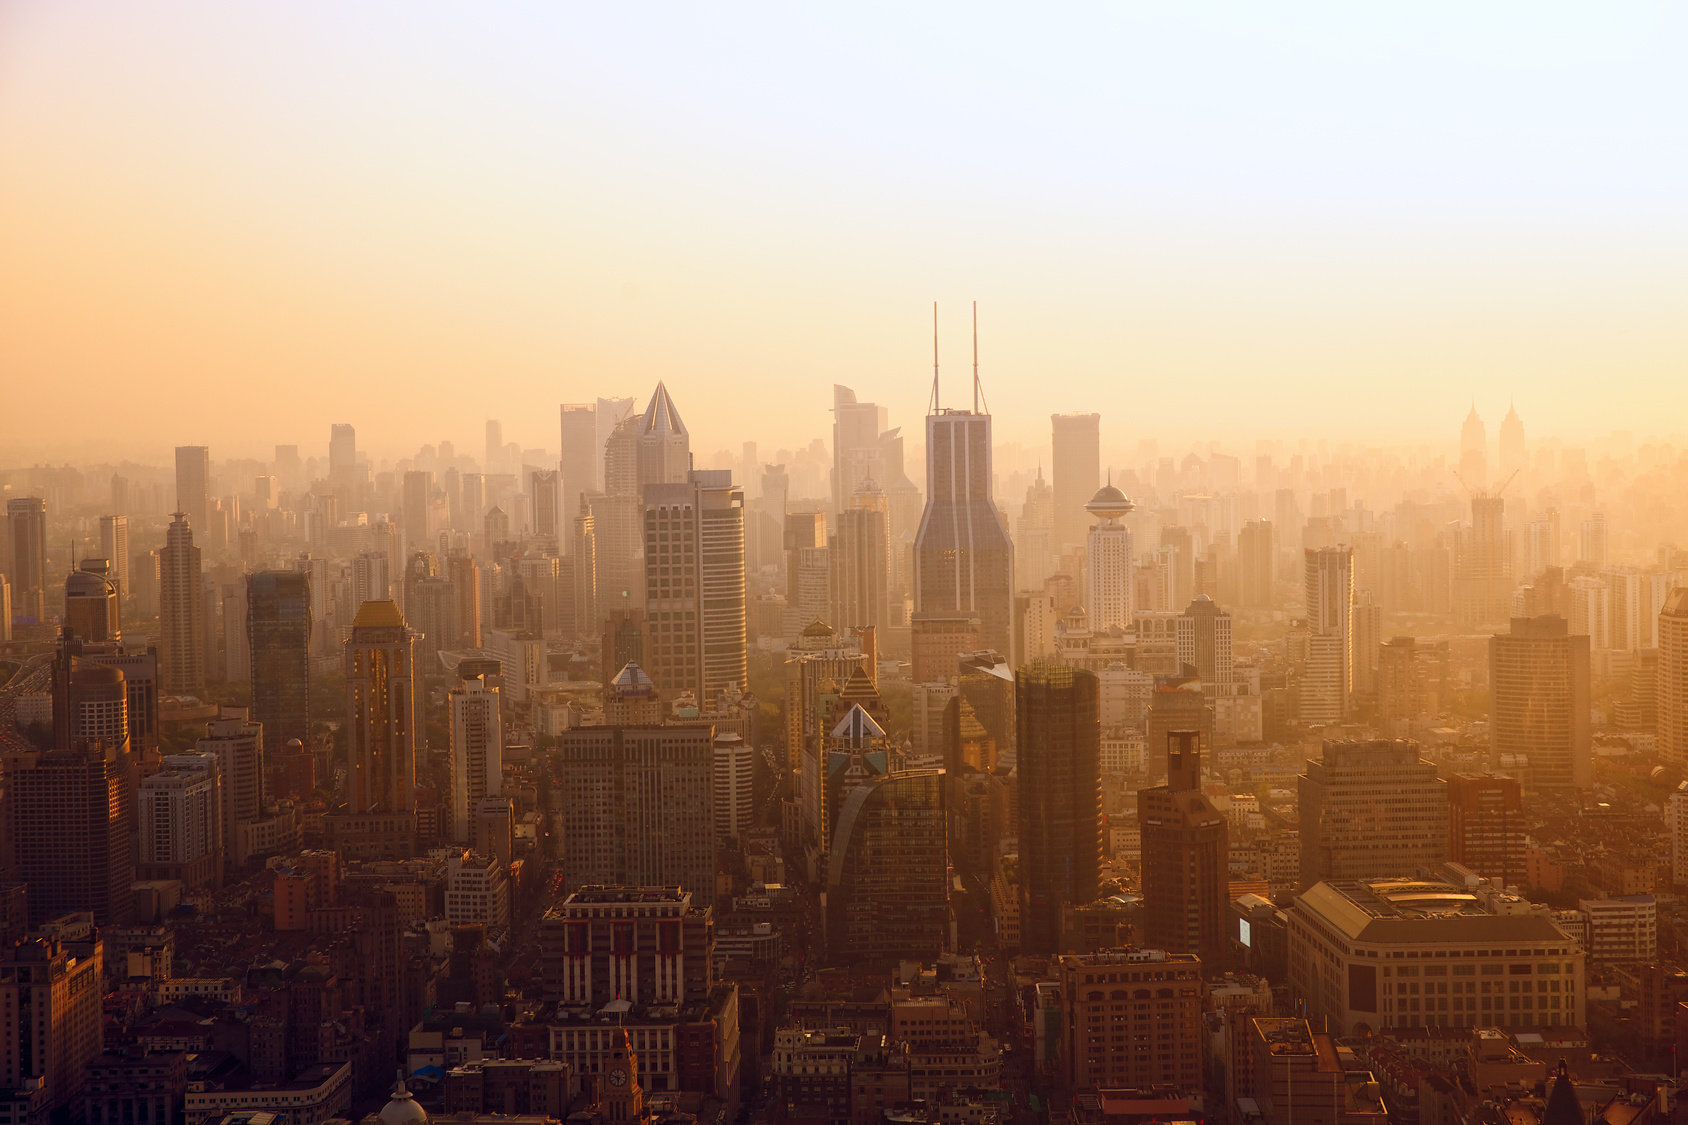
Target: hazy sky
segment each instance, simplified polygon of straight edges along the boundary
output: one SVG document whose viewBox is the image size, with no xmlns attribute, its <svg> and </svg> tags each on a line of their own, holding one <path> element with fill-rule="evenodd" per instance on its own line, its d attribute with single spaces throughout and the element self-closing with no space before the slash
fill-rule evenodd
<svg viewBox="0 0 1688 1125">
<path fill-rule="evenodd" d="M 0 34 L 0 464 L 107 454 L 162 459 L 169 445 L 205 441 L 217 456 L 267 453 L 278 440 L 322 453 L 330 421 L 353 421 L 366 449 L 397 454 L 445 437 L 478 451 L 485 417 L 501 417 L 510 440 L 556 448 L 557 403 L 669 384 L 703 455 L 750 438 L 770 449 L 825 433 L 833 381 L 890 405 L 893 423 L 917 424 L 930 386 L 930 302 L 940 301 L 947 386 L 966 393 L 969 300 L 980 301 L 983 378 L 1002 440 L 1046 442 L 1050 410 L 1101 410 L 1106 442 L 1270 435 L 1454 437 L 1472 396 L 1493 428 L 1512 396 L 1533 434 L 1679 431 L 1688 399 L 1688 42 L 1681 6 L 1634 4 L 1168 4 L 1071 6 L 486 4 L 4 0 Z"/>
</svg>

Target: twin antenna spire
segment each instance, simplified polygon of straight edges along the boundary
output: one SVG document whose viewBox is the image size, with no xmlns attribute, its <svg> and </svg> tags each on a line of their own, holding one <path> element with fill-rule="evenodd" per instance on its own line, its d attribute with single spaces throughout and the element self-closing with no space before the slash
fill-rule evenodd
<svg viewBox="0 0 1688 1125">
<path fill-rule="evenodd" d="M 976 414 L 988 412 L 988 406 L 985 402 L 979 377 L 978 358 L 977 304 L 975 300 L 972 304 L 973 334 L 973 407 L 972 412 Z M 933 353 L 934 360 L 933 367 L 934 374 L 928 414 L 936 414 L 940 408 L 939 377 L 938 332 L 937 303 L 935 300 L 933 311 L 934 332 Z"/>
</svg>

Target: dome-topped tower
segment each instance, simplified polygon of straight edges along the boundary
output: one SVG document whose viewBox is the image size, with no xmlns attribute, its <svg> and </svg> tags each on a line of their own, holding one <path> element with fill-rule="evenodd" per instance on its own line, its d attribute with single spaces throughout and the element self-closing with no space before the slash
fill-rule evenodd
<svg viewBox="0 0 1688 1125">
<path fill-rule="evenodd" d="M 1133 542 L 1131 530 L 1119 521 L 1134 510 L 1135 504 L 1109 480 L 1085 506 L 1086 511 L 1100 520 L 1090 528 L 1087 539 L 1087 549 L 1090 566 L 1088 597 L 1092 627 L 1098 634 L 1114 628 L 1128 630 L 1133 626 L 1132 573 Z"/>
<path fill-rule="evenodd" d="M 401 1073 L 396 1082 L 389 1101 L 378 1114 L 382 1125 L 426 1125 L 429 1119 L 426 1110 L 418 1103 L 407 1089 Z"/>
<path fill-rule="evenodd" d="M 1085 504 L 1085 510 L 1091 514 L 1111 523 L 1128 514 L 1135 509 L 1135 504 L 1116 487 L 1108 483 L 1098 490 L 1090 501 Z"/>
</svg>

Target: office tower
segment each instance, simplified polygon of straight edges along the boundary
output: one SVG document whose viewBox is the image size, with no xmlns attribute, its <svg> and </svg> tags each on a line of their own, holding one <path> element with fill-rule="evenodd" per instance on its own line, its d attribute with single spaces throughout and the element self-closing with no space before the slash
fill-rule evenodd
<svg viewBox="0 0 1688 1125">
<path fill-rule="evenodd" d="M 1299 880 L 1304 888 L 1320 881 L 1411 876 L 1421 868 L 1435 867 L 1445 861 L 1448 832 L 1447 783 L 1437 777 L 1436 765 L 1420 757 L 1418 744 L 1410 740 L 1324 740 L 1321 760 L 1306 760 L 1304 773 L 1299 777 L 1301 859 Z"/>
<path fill-rule="evenodd" d="M 570 845 L 563 858 L 565 885 L 570 889 L 596 885 L 678 887 L 711 897 L 715 883 L 716 853 L 712 734 L 709 727 L 604 727 L 568 729 L 557 736 L 563 781 L 563 832 Z"/>
<path fill-rule="evenodd" d="M 1504 502 L 1502 496 L 1476 492 L 1472 496 L 1472 528 L 1462 541 L 1454 587 L 1456 619 L 1468 626 L 1496 623 L 1507 618 L 1513 589 L 1510 544 L 1503 527 Z"/>
<path fill-rule="evenodd" d="M 535 470 L 529 472 L 528 487 L 530 509 L 529 525 L 535 538 L 548 542 L 554 549 L 561 550 L 563 543 L 564 511 L 562 473 L 558 470 Z"/>
<path fill-rule="evenodd" d="M 603 497 L 592 500 L 599 553 L 599 590 L 601 606 L 605 609 L 635 608 L 643 586 L 634 564 L 643 542 L 639 444 L 641 416 L 623 418 L 610 432 L 604 446 Z"/>
<path fill-rule="evenodd" d="M 356 463 L 356 440 L 355 429 L 351 424 L 332 424 L 329 446 L 329 468 L 328 477 L 331 488 L 340 491 L 353 483 Z M 342 502 L 352 504 L 356 498 L 350 495 L 341 495 Z"/>
<path fill-rule="evenodd" d="M 1199 1092 L 1203 1081 L 1204 966 L 1196 956 L 1151 949 L 1115 950 L 1062 956 L 1058 959 L 1061 1048 L 1058 1052 L 1064 1088 L 1075 1090 L 1160 1089 Z"/>
<path fill-rule="evenodd" d="M 1246 521 L 1238 536 L 1237 561 L 1238 603 L 1248 607 L 1270 607 L 1274 601 L 1276 574 L 1276 548 L 1273 523 L 1265 520 Z"/>
<path fill-rule="evenodd" d="M 591 403 L 565 404 L 560 405 L 560 452 L 559 463 L 563 492 L 568 504 L 565 520 L 573 520 L 579 512 L 579 498 L 582 494 L 599 491 L 602 460 L 602 445 L 598 436 L 598 418 L 596 405 Z"/>
<path fill-rule="evenodd" d="M 438 560 L 427 552 L 417 552 L 412 558 L 406 580 L 404 611 L 407 623 L 417 635 L 416 654 L 421 675 L 438 674 L 440 670 L 439 652 L 455 645 L 460 630 L 456 620 L 457 596 L 452 582 L 438 574 Z M 557 559 L 541 560 L 555 567 Z"/>
<path fill-rule="evenodd" d="M 1375 603 L 1369 590 L 1364 590 L 1356 599 L 1352 612 L 1352 690 L 1357 695 L 1372 696 L 1376 688 L 1376 672 L 1382 640 L 1382 607 Z"/>
<path fill-rule="evenodd" d="M 829 956 L 839 965 L 898 960 L 933 961 L 947 950 L 952 918 L 948 900 L 949 872 L 942 770 L 924 769 L 866 778 L 843 794 L 834 826 L 826 871 Z"/>
<path fill-rule="evenodd" d="M 1221 973 L 1227 961 L 1229 884 L 1227 819 L 1202 791 L 1199 730 L 1169 731 L 1165 749 L 1168 766 L 1167 784 L 1138 790 L 1137 819 L 1140 830 L 1145 945 L 1175 953 L 1197 954 L 1208 973 Z"/>
<path fill-rule="evenodd" d="M 0 642 L 9 642 L 13 640 L 12 589 L 5 575 L 0 572 Z"/>
<path fill-rule="evenodd" d="M 632 397 L 617 397 L 609 398 L 599 397 L 596 401 L 596 433 L 595 448 L 601 456 L 609 437 L 619 423 L 636 415 L 636 400 Z M 606 490 L 606 482 L 601 475 L 597 481 L 599 490 Z"/>
<path fill-rule="evenodd" d="M 245 625 L 250 647 L 251 716 L 268 734 L 270 745 L 276 753 L 291 739 L 309 745 L 311 737 L 310 698 L 310 654 L 315 614 L 313 606 L 315 595 L 308 571 L 261 571 L 247 577 L 247 617 Z"/>
<path fill-rule="evenodd" d="M 1460 442 L 1460 476 L 1467 488 L 1476 491 L 1486 487 L 1486 430 L 1473 405 L 1462 426 Z"/>
<path fill-rule="evenodd" d="M 1670 858 L 1673 884 L 1678 886 L 1688 884 L 1688 782 L 1681 782 L 1670 794 L 1666 811 L 1667 829 L 1670 835 Z"/>
<path fill-rule="evenodd" d="M 1510 402 L 1509 409 L 1501 424 L 1499 432 L 1499 464 L 1501 474 L 1508 475 L 1526 468 L 1528 457 L 1524 427 L 1513 406 Z"/>
<path fill-rule="evenodd" d="M 1028 486 L 1021 515 L 1017 521 L 1014 535 L 1016 580 L 1020 590 L 1040 590 L 1052 571 L 1052 560 L 1055 552 L 1053 537 L 1054 504 L 1053 491 L 1044 479 L 1039 465 L 1035 481 Z"/>
<path fill-rule="evenodd" d="M 645 602 L 650 628 L 650 646 L 645 667 L 664 691 L 692 690 L 698 700 L 711 700 L 730 684 L 748 684 L 744 550 L 743 492 L 732 484 L 730 470 L 693 471 L 685 484 L 652 484 L 645 486 L 644 542 Z"/>
<path fill-rule="evenodd" d="M 688 433 L 664 384 L 659 382 L 639 423 L 637 440 L 638 458 L 638 480 L 641 488 L 655 484 L 685 484 L 692 467 Z"/>
<path fill-rule="evenodd" d="M 485 434 L 483 472 L 489 475 L 504 471 L 504 442 L 501 422 L 489 419 L 485 424 Z"/>
<path fill-rule="evenodd" d="M 46 501 L 40 498 L 21 497 L 7 500 L 8 535 L 10 550 L 10 570 L 7 577 L 12 589 L 12 611 L 14 624 L 33 625 L 46 623 Z"/>
<path fill-rule="evenodd" d="M 1058 554 L 1086 543 L 1088 526 L 1085 513 L 1098 487 L 1100 475 L 1099 430 L 1100 415 L 1095 413 L 1051 414 L 1053 454 L 1052 465 L 1053 489 L 1053 549 Z"/>
<path fill-rule="evenodd" d="M 1089 567 L 1089 620 L 1092 630 L 1099 633 L 1109 629 L 1129 630 L 1133 623 L 1133 554 L 1131 529 L 1119 521 L 1136 507 L 1121 491 L 1109 483 L 1097 491 L 1082 508 L 1098 520 L 1088 531 L 1087 552 Z"/>
<path fill-rule="evenodd" d="M 167 694 L 196 695 L 203 693 L 206 681 L 206 658 L 204 632 L 204 603 L 200 548 L 195 546 L 192 528 L 185 513 L 177 511 L 166 533 L 166 544 L 159 556 L 160 582 L 160 641 L 159 645 L 160 689 Z"/>
<path fill-rule="evenodd" d="M 65 622 L 72 628 L 79 639 L 93 643 L 117 642 L 121 640 L 120 604 L 117 584 L 108 575 L 108 559 L 83 559 L 78 569 L 67 575 L 64 587 Z"/>
<path fill-rule="evenodd" d="M 416 660 L 418 640 L 394 601 L 373 599 L 359 606 L 345 650 L 348 809 L 353 813 L 414 811 L 415 805 L 417 739 L 423 737 L 422 721 L 421 676 Z"/>
<path fill-rule="evenodd" d="M 831 538 L 828 553 L 831 606 L 826 619 L 840 628 L 874 626 L 882 636 L 890 629 L 888 585 L 890 562 L 888 514 L 885 495 L 871 479 L 865 479 L 849 497 L 847 506 L 838 513 L 838 533 Z"/>
<path fill-rule="evenodd" d="M 480 568 L 473 555 L 453 555 L 447 559 L 447 572 L 455 600 L 454 622 L 458 633 L 450 640 L 453 646 L 473 649 L 481 647 L 482 629 L 482 617 Z"/>
<path fill-rule="evenodd" d="M 1688 763 L 1688 588 L 1678 586 L 1667 595 L 1657 619 L 1656 691 L 1656 752 L 1660 762 L 1680 768 Z"/>
<path fill-rule="evenodd" d="M 833 388 L 833 466 L 830 483 L 834 511 L 844 512 L 862 482 L 869 479 L 884 479 L 883 464 L 880 454 L 880 434 L 886 430 L 887 408 L 873 403 L 858 403 L 853 389 L 835 384 Z"/>
<path fill-rule="evenodd" d="M 1328 723 L 1340 721 L 1345 715 L 1352 684 L 1353 551 L 1346 546 L 1304 550 L 1304 586 L 1310 649 L 1301 685 L 1300 716 L 1303 723 Z"/>
<path fill-rule="evenodd" d="M 1100 709 L 1099 683 L 1094 673 L 1061 665 L 1039 663 L 1020 667 L 1016 679 L 1018 767 L 1018 821 L 1020 837 L 1020 886 L 1022 950 L 1036 954 L 1059 951 L 1066 912 L 1096 899 L 1101 854 Z"/>
<path fill-rule="evenodd" d="M 417 548 L 427 545 L 432 533 L 429 517 L 429 503 L 433 488 L 433 475 L 432 471 L 413 470 L 403 473 L 401 500 L 401 519 L 408 541 Z"/>
<path fill-rule="evenodd" d="M 264 728 L 250 718 L 246 708 L 225 706 L 219 709 L 219 717 L 207 724 L 205 737 L 196 741 L 195 753 L 210 756 L 217 764 L 222 823 L 222 841 L 230 861 L 243 860 L 238 844 L 241 824 L 262 818 L 266 804 Z"/>
<path fill-rule="evenodd" d="M 927 500 L 915 543 L 914 603 L 917 614 L 953 616 L 963 614 L 980 619 L 983 646 L 1007 654 L 1012 662 L 1013 552 L 1002 517 L 992 498 L 991 416 L 983 409 L 976 362 L 972 410 L 940 407 L 935 363 L 933 408 L 926 418 Z"/>
<path fill-rule="evenodd" d="M 739 735 L 728 732 L 720 732 L 715 735 L 713 746 L 713 774 L 715 825 L 716 837 L 725 843 L 734 843 L 753 827 L 755 812 L 753 789 L 756 748 Z"/>
<path fill-rule="evenodd" d="M 97 933 L 86 935 L 72 952 L 73 936 L 46 931 L 0 949 L 0 1041 L 0 1088 L 6 1089 L 10 1120 L 20 1123 L 58 1121 L 79 1105 L 85 1093 L 88 1068 L 101 1060 L 104 943 Z"/>
<path fill-rule="evenodd" d="M 363 602 L 393 599 L 395 593 L 390 555 L 381 552 L 367 551 L 361 553 L 352 560 L 349 610 L 354 615 Z"/>
<path fill-rule="evenodd" d="M 1500 879 L 1505 886 L 1526 886 L 1526 851 L 1528 826 L 1522 805 L 1522 789 L 1517 779 L 1505 776 L 1454 773 L 1446 780 L 1449 812 L 1448 862 L 1462 864 L 1482 878 Z"/>
<path fill-rule="evenodd" d="M 187 889 L 221 885 L 223 855 L 223 813 L 217 761 L 209 754 L 167 756 L 160 769 L 141 781 L 136 800 L 139 850 L 136 877 L 141 880 L 179 879 Z"/>
<path fill-rule="evenodd" d="M 512 535 L 510 517 L 501 506 L 495 505 L 487 510 L 483 520 L 483 535 L 487 552 L 492 555 L 498 555 L 512 548 Z"/>
<path fill-rule="evenodd" d="M 1160 531 L 1160 546 L 1169 569 L 1168 578 L 1168 602 L 1164 608 L 1174 609 L 1189 602 L 1195 596 L 1195 564 L 1196 560 L 1195 541 L 1191 528 L 1182 526 L 1163 526 Z"/>
<path fill-rule="evenodd" d="M 1581 522 L 1579 530 L 1579 560 L 1592 566 L 1597 569 L 1604 568 L 1608 561 L 1608 527 L 1606 518 L 1603 512 L 1595 512 L 1590 519 Z"/>
<path fill-rule="evenodd" d="M 1174 622 L 1179 666 L 1194 667 L 1196 677 L 1204 684 L 1214 686 L 1231 684 L 1233 677 L 1232 620 L 1230 613 L 1222 610 L 1205 595 L 1197 596 Z"/>
<path fill-rule="evenodd" d="M 459 844 L 472 841 L 472 814 L 482 799 L 502 793 L 502 731 L 499 688 L 487 683 L 483 674 L 464 675 L 450 691 L 448 701 L 451 725 L 451 801 L 453 837 Z"/>
<path fill-rule="evenodd" d="M 100 516 L 100 532 L 101 554 L 108 562 L 110 567 L 109 576 L 116 582 L 120 598 L 127 599 L 130 595 L 130 554 L 128 517 L 124 515 Z"/>
<path fill-rule="evenodd" d="M 1509 754 L 1529 762 L 1527 780 L 1531 789 L 1575 787 L 1584 788 L 1592 784 L 1590 709 L 1590 637 L 1571 634 L 1563 617 L 1513 618 L 1510 634 L 1490 638 L 1491 748 L 1497 763 Z M 1660 759 L 1675 762 L 1667 754 L 1661 737 Z M 1661 735 L 1664 727 L 1663 693 L 1661 689 Z M 1661 645 L 1661 677 L 1665 661 Z"/>
<path fill-rule="evenodd" d="M 572 577 L 573 618 L 577 635 L 589 636 L 597 631 L 601 615 L 598 582 L 598 558 L 596 518 L 583 493 L 572 523 L 573 536 L 570 554 L 573 564 Z"/>
<path fill-rule="evenodd" d="M 832 611 L 831 572 L 825 514 L 818 512 L 787 513 L 784 519 L 783 537 L 785 552 L 786 594 L 785 631 L 788 641 L 817 621 L 825 621 Z"/>
<path fill-rule="evenodd" d="M 182 446 L 175 449 L 177 511 L 185 514 L 190 526 L 204 532 L 210 525 L 211 493 L 211 475 L 208 446 Z"/>
</svg>

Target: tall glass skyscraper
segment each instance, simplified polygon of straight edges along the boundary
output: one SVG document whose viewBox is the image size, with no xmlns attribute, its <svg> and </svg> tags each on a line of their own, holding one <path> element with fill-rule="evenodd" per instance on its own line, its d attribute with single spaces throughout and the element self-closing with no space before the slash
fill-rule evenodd
<svg viewBox="0 0 1688 1125">
<path fill-rule="evenodd" d="M 251 716 L 264 727 L 271 755 L 282 753 L 288 740 L 297 739 L 308 748 L 310 731 L 310 644 L 312 633 L 312 593 L 308 571 L 261 571 L 248 577 L 247 626 L 251 651 Z"/>
</svg>

